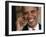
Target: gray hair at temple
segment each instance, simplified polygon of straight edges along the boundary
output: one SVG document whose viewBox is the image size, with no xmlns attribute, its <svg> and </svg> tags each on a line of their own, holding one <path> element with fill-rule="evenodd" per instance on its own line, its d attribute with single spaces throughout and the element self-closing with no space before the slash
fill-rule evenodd
<svg viewBox="0 0 46 37">
<path fill-rule="evenodd" d="M 22 11 L 25 9 L 25 7 L 29 7 L 27 6 L 22 6 L 21 12 Z M 38 9 L 36 10 L 39 10 L 39 7 L 34 7 Z M 31 7 L 32 7 L 32 6 L 31 5 Z"/>
</svg>

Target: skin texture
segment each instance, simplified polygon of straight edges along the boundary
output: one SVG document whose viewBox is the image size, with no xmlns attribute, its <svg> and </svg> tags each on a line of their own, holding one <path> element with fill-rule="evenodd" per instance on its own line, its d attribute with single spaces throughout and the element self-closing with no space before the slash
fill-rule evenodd
<svg viewBox="0 0 46 37">
<path fill-rule="evenodd" d="M 25 6 L 27 7 L 23 7 L 23 11 L 22 9 L 23 15 L 18 18 L 16 22 L 17 30 L 17 31 L 21 31 L 24 27 L 25 26 L 27 25 L 24 25 L 26 19 L 28 22 L 30 28 L 31 26 L 32 30 L 37 24 L 38 17 L 39 13 L 38 14 L 38 9 L 35 7 Z"/>
</svg>

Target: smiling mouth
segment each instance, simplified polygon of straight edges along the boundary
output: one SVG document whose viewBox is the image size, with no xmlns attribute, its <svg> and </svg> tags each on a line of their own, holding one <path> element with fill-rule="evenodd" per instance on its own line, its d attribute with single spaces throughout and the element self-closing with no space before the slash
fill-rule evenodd
<svg viewBox="0 0 46 37">
<path fill-rule="evenodd" d="M 31 16 L 32 17 L 28 17 L 28 20 L 33 21 L 35 17 Z"/>
<path fill-rule="evenodd" d="M 30 23 L 31 23 L 36 19 L 32 18 L 27 21 Z"/>
<path fill-rule="evenodd" d="M 28 18 L 28 22 L 30 22 L 30 23 L 34 21 L 35 19 L 36 21 L 36 17 L 34 16 L 32 16 Z"/>
<path fill-rule="evenodd" d="M 35 20 L 33 19 L 28 20 L 31 22 Z"/>
</svg>

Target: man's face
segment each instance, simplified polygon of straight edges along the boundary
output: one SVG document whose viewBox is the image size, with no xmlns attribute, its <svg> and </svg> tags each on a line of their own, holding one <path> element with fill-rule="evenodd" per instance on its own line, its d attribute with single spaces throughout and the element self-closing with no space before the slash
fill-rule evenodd
<svg viewBox="0 0 46 37">
<path fill-rule="evenodd" d="M 22 12 L 25 14 L 23 14 L 26 20 L 27 18 L 29 26 L 33 26 L 32 27 L 36 25 L 37 24 L 38 12 L 37 8 L 35 7 L 34 7 L 26 6 L 28 7 L 24 7 L 24 11 Z"/>
</svg>

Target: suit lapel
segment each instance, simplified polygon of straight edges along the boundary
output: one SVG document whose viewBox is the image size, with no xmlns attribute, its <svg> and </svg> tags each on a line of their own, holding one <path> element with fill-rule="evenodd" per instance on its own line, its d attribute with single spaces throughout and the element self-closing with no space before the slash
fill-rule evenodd
<svg viewBox="0 0 46 37">
<path fill-rule="evenodd" d="M 39 30 L 41 30 L 41 24 L 39 24 Z"/>
<path fill-rule="evenodd" d="M 28 24 L 22 29 L 24 30 L 28 30 Z M 41 24 L 39 24 L 39 30 L 41 30 Z"/>
</svg>

